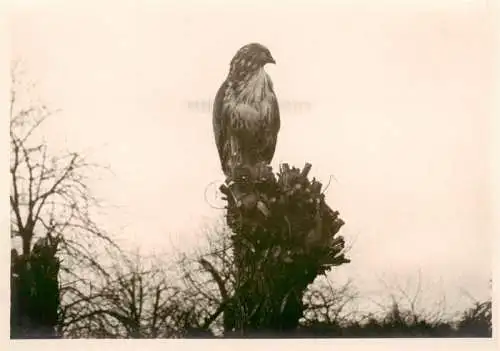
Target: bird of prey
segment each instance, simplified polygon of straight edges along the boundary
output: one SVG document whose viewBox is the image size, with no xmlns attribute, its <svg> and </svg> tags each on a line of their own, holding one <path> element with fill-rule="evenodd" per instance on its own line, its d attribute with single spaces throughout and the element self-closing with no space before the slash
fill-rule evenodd
<svg viewBox="0 0 500 351">
<path fill-rule="evenodd" d="M 213 129 L 222 169 L 226 177 L 234 177 L 234 170 L 238 167 L 245 167 L 251 169 L 260 164 L 268 165 L 271 161 L 275 151 L 280 124 L 280 116 L 278 104 L 271 79 L 264 69 L 265 64 L 276 63 L 268 48 L 258 43 L 251 43 L 239 49 L 231 61 L 228 76 L 219 89 L 214 100 L 213 113 Z"/>
</svg>

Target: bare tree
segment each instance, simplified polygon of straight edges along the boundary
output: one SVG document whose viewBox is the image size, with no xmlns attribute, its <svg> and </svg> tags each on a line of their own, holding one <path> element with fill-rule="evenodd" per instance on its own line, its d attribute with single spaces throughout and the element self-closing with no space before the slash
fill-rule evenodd
<svg viewBox="0 0 500 351">
<path fill-rule="evenodd" d="M 189 299 L 191 295 L 186 293 L 180 286 L 174 271 L 168 268 L 168 264 L 158 259 L 148 259 L 137 254 L 131 256 L 123 254 L 112 258 L 113 263 L 100 277 L 89 282 L 83 287 L 77 289 L 72 295 L 71 302 L 62 307 L 62 329 L 64 334 L 69 337 L 128 338 L 176 338 L 185 336 L 186 332 L 193 324 L 194 308 L 197 302 Z"/>
<path fill-rule="evenodd" d="M 444 294 L 438 301 L 433 301 L 427 296 L 425 296 L 421 270 L 418 270 L 416 279 L 409 277 L 404 285 L 397 279 L 391 282 L 387 282 L 384 278 L 378 278 L 383 287 L 384 293 L 378 294 L 384 297 L 384 301 L 370 300 L 380 308 L 379 316 L 393 320 L 400 320 L 410 325 L 416 324 L 422 321 L 436 324 L 441 322 L 447 318 L 447 312 L 446 297 Z"/>
<path fill-rule="evenodd" d="M 227 334 L 232 328 L 231 302 L 234 297 L 235 271 L 234 258 L 232 249 L 231 232 L 221 221 L 205 231 L 207 246 L 200 248 L 193 254 L 182 254 L 178 262 L 182 281 L 182 285 L 189 300 L 196 301 L 191 325 L 191 329 L 195 329 L 202 333 Z"/>
<path fill-rule="evenodd" d="M 11 186 L 10 202 L 11 214 L 11 235 L 22 240 L 22 255 L 29 255 L 36 233 L 45 234 L 50 238 L 60 238 L 65 249 L 76 256 L 89 258 L 88 255 L 80 255 L 85 250 L 82 244 L 84 238 L 98 238 L 111 243 L 109 238 L 91 218 L 90 209 L 99 206 L 99 202 L 92 194 L 87 184 L 89 176 L 100 167 L 87 161 L 83 155 L 73 152 L 58 154 L 50 154 L 48 145 L 40 135 L 36 135 L 37 130 L 54 112 L 42 104 L 30 104 L 26 107 L 22 106 L 22 84 L 16 78 L 16 64 L 12 71 L 12 87 L 10 100 Z"/>
<path fill-rule="evenodd" d="M 100 167 L 87 161 L 83 155 L 75 152 L 54 152 L 41 132 L 42 126 L 56 112 L 49 109 L 42 103 L 38 102 L 33 93 L 34 84 L 29 85 L 20 78 L 20 62 L 15 62 L 11 68 L 10 119 L 10 140 L 11 154 L 10 167 L 11 187 L 10 192 L 11 238 L 21 240 L 21 252 L 13 251 L 13 267 L 19 270 L 13 272 L 15 278 L 22 271 L 25 276 L 33 275 L 36 270 L 30 261 L 35 257 L 44 257 L 43 262 L 45 272 L 56 261 L 50 280 L 57 286 L 60 271 L 66 275 L 65 280 L 79 278 L 81 271 L 78 267 L 100 269 L 95 248 L 98 240 L 110 246 L 116 246 L 107 234 L 103 232 L 92 218 L 91 209 L 98 207 L 99 203 L 92 194 L 88 186 L 89 177 Z M 28 279 L 17 279 L 14 288 L 19 288 L 22 281 L 28 296 L 35 283 L 36 277 Z M 32 256 L 36 251 L 46 254 Z M 17 305 L 27 305 L 26 301 Z"/>
<path fill-rule="evenodd" d="M 339 286 L 334 284 L 326 275 L 312 284 L 305 293 L 303 299 L 306 308 L 304 312 L 304 318 L 302 325 L 306 326 L 318 322 L 327 324 L 340 326 L 355 319 L 358 312 L 354 305 L 354 301 L 360 297 L 354 288 L 351 280 Z"/>
</svg>

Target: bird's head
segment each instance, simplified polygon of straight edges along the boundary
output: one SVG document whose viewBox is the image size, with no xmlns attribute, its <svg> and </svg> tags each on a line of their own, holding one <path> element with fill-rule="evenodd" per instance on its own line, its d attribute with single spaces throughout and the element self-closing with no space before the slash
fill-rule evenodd
<svg viewBox="0 0 500 351">
<path fill-rule="evenodd" d="M 258 43 L 251 43 L 246 45 L 239 49 L 231 61 L 230 68 L 230 73 L 238 73 L 243 74 L 250 73 L 257 70 L 261 68 L 268 63 L 276 63 L 270 52 L 268 48 Z"/>
</svg>

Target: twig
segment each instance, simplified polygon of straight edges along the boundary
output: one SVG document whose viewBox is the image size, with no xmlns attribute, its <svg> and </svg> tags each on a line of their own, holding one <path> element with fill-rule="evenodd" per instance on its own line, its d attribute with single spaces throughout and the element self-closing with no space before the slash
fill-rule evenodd
<svg viewBox="0 0 500 351">
<path fill-rule="evenodd" d="M 219 181 L 215 180 L 211 182 L 206 186 L 204 193 L 204 199 L 205 201 L 211 208 L 219 210 L 223 210 L 226 208 L 224 207 L 218 207 L 211 204 L 208 200 L 207 194 L 208 190 L 209 187 Z"/>
</svg>

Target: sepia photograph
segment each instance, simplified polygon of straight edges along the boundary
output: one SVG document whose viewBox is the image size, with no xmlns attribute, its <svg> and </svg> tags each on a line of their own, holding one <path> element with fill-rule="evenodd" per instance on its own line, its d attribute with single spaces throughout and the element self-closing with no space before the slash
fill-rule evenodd
<svg viewBox="0 0 500 351">
<path fill-rule="evenodd" d="M 10 190 L 10 248 L 10 339 L 421 339 L 464 338 L 494 342 L 492 311 L 494 274 L 493 133 L 498 6 L 491 1 L 398 1 L 264 2 L 101 1 L 62 1 L 22 2 L 9 8 L 6 24 L 9 38 L 7 114 L 10 140 L 7 182 Z"/>
</svg>

